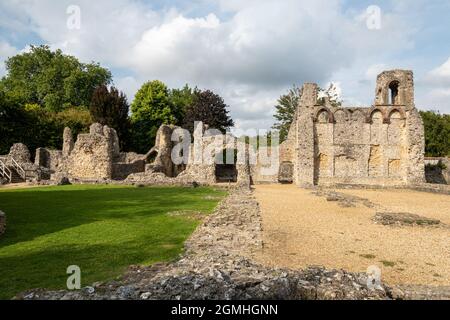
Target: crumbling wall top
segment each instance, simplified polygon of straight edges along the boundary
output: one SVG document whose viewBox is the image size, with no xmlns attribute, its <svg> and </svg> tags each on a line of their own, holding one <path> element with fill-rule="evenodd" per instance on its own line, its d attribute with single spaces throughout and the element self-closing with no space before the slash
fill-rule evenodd
<svg viewBox="0 0 450 320">
<path fill-rule="evenodd" d="M 317 84 L 313 83 L 305 83 L 302 88 L 302 94 L 300 98 L 300 105 L 306 107 L 308 107 L 313 106 L 317 104 L 319 88 Z"/>
<path fill-rule="evenodd" d="M 14 159 L 16 162 L 20 164 L 25 163 L 31 163 L 31 155 L 29 150 L 27 146 L 21 143 L 15 143 L 11 148 L 9 153 L 9 157 Z"/>
</svg>

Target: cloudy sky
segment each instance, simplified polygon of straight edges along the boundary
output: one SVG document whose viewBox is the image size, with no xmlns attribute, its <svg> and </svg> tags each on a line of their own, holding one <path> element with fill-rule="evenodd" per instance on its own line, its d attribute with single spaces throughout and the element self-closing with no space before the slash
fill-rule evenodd
<svg viewBox="0 0 450 320">
<path fill-rule="evenodd" d="M 277 98 L 294 84 L 316 82 L 325 87 L 331 80 L 338 84 L 347 105 L 369 105 L 373 102 L 376 76 L 383 69 L 402 68 L 414 70 L 416 83 L 416 104 L 421 109 L 439 110 L 450 114 L 450 0 L 308 0 L 193 0 L 189 1 L 173 0 L 0 0 L 0 77 L 5 74 L 3 62 L 6 58 L 24 50 L 31 44 L 48 44 L 78 57 L 85 62 L 96 61 L 112 70 L 115 85 L 127 93 L 130 101 L 139 87 L 147 80 L 160 79 L 170 87 L 182 87 L 185 83 L 214 90 L 226 99 L 238 128 L 267 128 L 272 125 L 274 108 Z M 77 23 L 77 7 L 81 12 L 79 29 Z M 379 20 L 376 8 L 380 9 Z"/>
</svg>

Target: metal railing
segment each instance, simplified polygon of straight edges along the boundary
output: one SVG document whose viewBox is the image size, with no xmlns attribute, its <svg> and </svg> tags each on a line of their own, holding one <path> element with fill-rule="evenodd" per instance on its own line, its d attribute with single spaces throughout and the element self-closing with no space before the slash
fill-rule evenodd
<svg viewBox="0 0 450 320">
<path fill-rule="evenodd" d="M 10 157 L 12 161 L 13 166 L 16 171 L 20 177 L 24 180 L 26 180 L 26 173 L 24 169 L 18 164 L 14 158 Z"/>
<path fill-rule="evenodd" d="M 1 176 L 5 178 L 10 182 L 12 181 L 12 174 L 11 170 L 7 167 L 5 162 L 5 158 L 0 158 L 0 176 Z"/>
</svg>

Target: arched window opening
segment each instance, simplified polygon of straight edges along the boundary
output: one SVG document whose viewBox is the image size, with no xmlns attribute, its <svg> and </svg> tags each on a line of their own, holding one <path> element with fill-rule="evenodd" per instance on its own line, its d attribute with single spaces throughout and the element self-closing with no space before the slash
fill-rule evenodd
<svg viewBox="0 0 450 320">
<path fill-rule="evenodd" d="M 398 81 L 394 81 L 390 83 L 389 88 L 389 104 L 394 105 L 398 105 L 399 103 L 399 83 Z"/>
<path fill-rule="evenodd" d="M 383 115 L 381 111 L 379 110 L 374 110 L 371 115 L 371 121 L 373 125 L 381 125 L 383 122 Z"/>
<path fill-rule="evenodd" d="M 329 111 L 323 110 L 318 114 L 317 118 L 317 122 L 320 123 L 329 123 L 330 116 L 328 112 Z"/>
</svg>

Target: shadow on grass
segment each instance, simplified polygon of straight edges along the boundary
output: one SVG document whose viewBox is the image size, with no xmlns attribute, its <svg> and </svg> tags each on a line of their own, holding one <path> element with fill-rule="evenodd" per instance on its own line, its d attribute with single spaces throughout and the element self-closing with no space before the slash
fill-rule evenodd
<svg viewBox="0 0 450 320">
<path fill-rule="evenodd" d="M 147 264 L 174 259 L 182 252 L 184 242 L 195 229 L 199 222 L 182 217 L 173 217 L 165 213 L 181 210 L 193 210 L 207 213 L 212 212 L 219 200 L 226 193 L 206 188 L 149 188 L 70 186 L 66 187 L 0 191 L 0 210 L 5 211 L 7 215 L 7 232 L 0 240 L 0 299 L 10 298 L 20 292 L 33 288 L 63 289 L 67 280 L 66 270 L 69 265 L 79 265 L 82 270 L 82 281 L 84 285 L 97 281 L 106 280 L 121 274 L 127 266 L 135 264 Z M 208 200 L 212 195 L 216 200 Z"/>
<path fill-rule="evenodd" d="M 90 285 L 94 282 L 112 279 L 122 275 L 129 265 L 150 264 L 160 261 L 170 261 L 180 254 L 185 237 L 178 237 L 178 239 L 168 239 L 164 243 L 152 242 L 151 238 L 146 240 L 152 244 L 143 250 L 142 246 L 145 240 L 128 242 L 118 245 L 96 245 L 84 247 L 66 245 L 57 247 L 47 248 L 41 251 L 16 256 L 0 257 L 0 267 L 2 276 L 0 278 L 0 299 L 10 299 L 21 292 L 35 288 L 43 288 L 57 290 L 66 289 L 67 276 L 66 271 L 68 266 L 75 265 L 81 267 L 82 286 Z"/>
<path fill-rule="evenodd" d="M 202 197 L 212 194 L 212 190 L 204 188 L 200 189 L 176 188 L 103 188 L 87 187 L 81 190 L 76 187 L 59 188 L 45 188 L 0 192 L 0 209 L 7 214 L 7 234 L 0 239 L 0 248 L 20 242 L 29 241 L 41 236 L 53 233 L 70 228 L 107 219 L 132 219 L 165 213 L 181 209 L 189 209 L 210 212 L 218 202 L 205 200 Z"/>
</svg>

